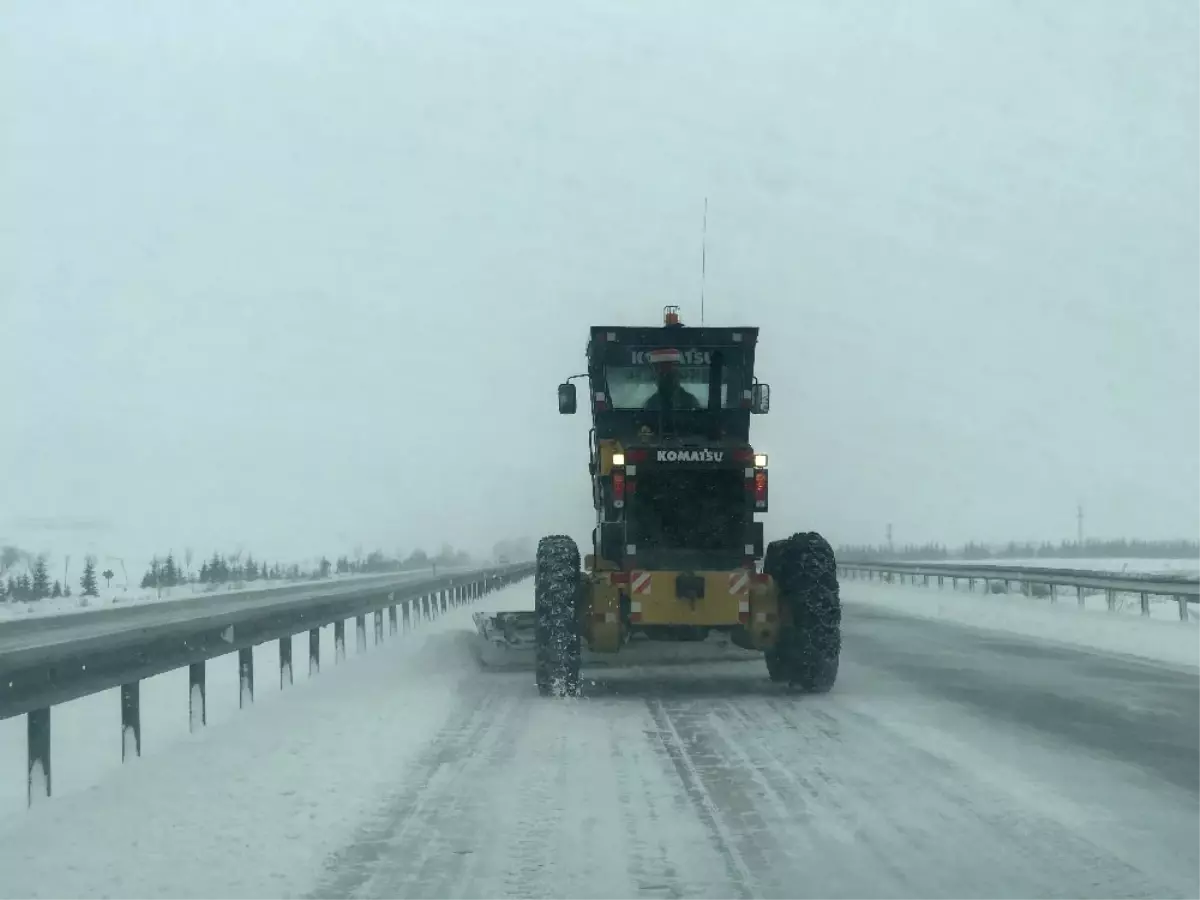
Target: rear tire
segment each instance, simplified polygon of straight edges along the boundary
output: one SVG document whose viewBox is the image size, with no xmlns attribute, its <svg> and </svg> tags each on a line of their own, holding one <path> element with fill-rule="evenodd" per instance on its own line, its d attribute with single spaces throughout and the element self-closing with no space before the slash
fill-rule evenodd
<svg viewBox="0 0 1200 900">
<path fill-rule="evenodd" d="M 827 693 L 836 682 L 841 646 L 841 611 L 835 554 L 829 544 L 820 534 L 809 531 L 769 544 L 763 570 L 773 578 L 778 588 L 781 606 L 787 610 L 791 622 L 782 627 L 777 645 L 766 652 L 768 673 L 772 681 L 785 682 L 807 693 Z"/>
<path fill-rule="evenodd" d="M 535 574 L 535 678 L 540 695 L 573 696 L 578 693 L 581 650 L 581 642 L 577 617 L 577 601 L 580 585 L 580 557 L 577 545 L 570 536 L 556 535 L 543 538 L 538 544 Z"/>
</svg>

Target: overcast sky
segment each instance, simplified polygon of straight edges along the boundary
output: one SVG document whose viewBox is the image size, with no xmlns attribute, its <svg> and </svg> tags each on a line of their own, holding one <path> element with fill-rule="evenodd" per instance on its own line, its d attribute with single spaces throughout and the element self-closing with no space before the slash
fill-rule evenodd
<svg viewBox="0 0 1200 900">
<path fill-rule="evenodd" d="M 34 550 L 141 554 L 189 545 L 294 557 L 353 548 L 458 545 L 481 551 L 505 535 L 569 531 L 586 542 L 592 519 L 586 464 L 587 418 L 556 415 L 555 384 L 581 370 L 588 325 L 658 322 L 663 304 L 682 303 L 685 321 L 698 322 L 700 218 L 709 197 L 708 323 L 760 325 L 759 377 L 773 385 L 771 416 L 755 419 L 755 444 L 773 460 L 769 535 L 817 528 L 836 542 L 882 541 L 888 521 L 902 541 L 1073 537 L 1079 501 L 1091 535 L 1195 536 L 1200 515 L 1198 11 L 1195 2 L 833 2 L 717 3 L 85 2 L 6 1 L 0 23 L 0 537 Z"/>
</svg>

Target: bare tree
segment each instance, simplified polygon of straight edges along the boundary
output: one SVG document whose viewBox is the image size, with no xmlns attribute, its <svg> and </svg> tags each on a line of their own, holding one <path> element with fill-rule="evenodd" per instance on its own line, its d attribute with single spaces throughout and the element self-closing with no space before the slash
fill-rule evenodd
<svg viewBox="0 0 1200 900">
<path fill-rule="evenodd" d="M 18 547 L 7 545 L 0 548 L 0 575 L 5 573 L 24 558 L 25 554 Z"/>
</svg>

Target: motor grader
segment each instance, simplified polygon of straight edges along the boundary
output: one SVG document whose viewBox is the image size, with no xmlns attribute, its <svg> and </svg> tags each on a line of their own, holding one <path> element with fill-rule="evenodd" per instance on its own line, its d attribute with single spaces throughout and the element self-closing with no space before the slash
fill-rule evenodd
<svg viewBox="0 0 1200 900">
<path fill-rule="evenodd" d="M 621 654 L 635 642 L 700 642 L 716 636 L 746 651 L 762 651 L 770 679 L 810 692 L 827 692 L 836 680 L 840 650 L 840 604 L 834 554 L 828 542 L 817 533 L 798 533 L 764 547 L 762 515 L 769 510 L 768 457 L 749 443 L 750 416 L 768 413 L 770 389 L 754 377 L 757 327 L 685 327 L 676 307 L 666 307 L 661 327 L 592 326 L 587 347 L 588 370 L 558 386 L 559 413 L 577 413 L 576 380 L 586 379 L 592 420 L 588 443 L 595 522 L 591 551 L 581 561 L 577 543 L 567 535 L 544 536 L 537 546 L 534 611 L 476 618 L 484 637 L 501 644 L 532 644 L 536 684 L 543 696 L 578 694 L 582 654 Z"/>
</svg>

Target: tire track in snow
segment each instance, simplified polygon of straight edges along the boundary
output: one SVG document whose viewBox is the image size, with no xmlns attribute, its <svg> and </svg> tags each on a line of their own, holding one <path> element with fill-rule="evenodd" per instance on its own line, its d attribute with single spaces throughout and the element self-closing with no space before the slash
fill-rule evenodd
<svg viewBox="0 0 1200 900">
<path fill-rule="evenodd" d="M 453 800 L 462 790 L 463 773 L 469 768 L 478 765 L 481 752 L 485 754 L 496 736 L 495 720 L 516 705 L 514 699 L 483 691 L 465 705 L 441 731 L 412 769 L 405 773 L 404 788 L 360 833 L 353 843 L 326 864 L 328 875 L 308 897 L 373 897 L 373 887 L 383 870 L 390 878 L 411 882 L 439 848 L 430 846 L 431 840 L 439 840 L 439 833 L 432 830 L 448 799 Z"/>
<path fill-rule="evenodd" d="M 649 701 L 648 705 L 657 729 L 657 736 L 667 757 L 675 768 L 698 815 L 709 831 L 711 840 L 726 866 L 733 889 L 738 897 L 749 898 L 759 895 L 754 875 L 739 849 L 735 836 L 724 820 L 723 811 L 714 800 L 704 777 L 698 768 L 674 723 L 672 716 L 661 701 Z"/>
</svg>

